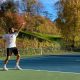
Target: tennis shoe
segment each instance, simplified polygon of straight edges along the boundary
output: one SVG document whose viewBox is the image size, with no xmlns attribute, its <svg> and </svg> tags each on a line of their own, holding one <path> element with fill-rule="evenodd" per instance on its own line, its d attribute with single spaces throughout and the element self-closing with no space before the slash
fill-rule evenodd
<svg viewBox="0 0 80 80">
<path fill-rule="evenodd" d="M 3 68 L 4 71 L 8 71 L 8 68 L 6 67 Z"/>
<path fill-rule="evenodd" d="M 21 70 L 23 69 L 19 66 L 16 66 L 15 69 L 17 70 Z"/>
</svg>

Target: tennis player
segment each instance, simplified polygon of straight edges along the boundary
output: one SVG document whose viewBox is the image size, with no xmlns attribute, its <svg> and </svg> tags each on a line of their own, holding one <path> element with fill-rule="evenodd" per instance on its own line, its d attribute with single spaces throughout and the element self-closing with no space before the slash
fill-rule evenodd
<svg viewBox="0 0 80 80">
<path fill-rule="evenodd" d="M 9 60 L 11 55 L 14 54 L 16 57 L 16 64 L 15 69 L 22 70 L 22 69 L 19 65 L 20 59 L 20 55 L 16 46 L 16 39 L 18 35 L 18 34 L 22 28 L 23 28 L 25 23 L 24 22 L 18 31 L 17 29 L 16 33 L 14 28 L 9 28 L 8 34 L 3 35 L 2 39 L 3 38 L 6 42 L 7 48 L 7 54 L 6 58 L 4 62 L 3 70 L 8 71 L 8 69 L 6 65 L 7 65 L 8 61 Z"/>
</svg>

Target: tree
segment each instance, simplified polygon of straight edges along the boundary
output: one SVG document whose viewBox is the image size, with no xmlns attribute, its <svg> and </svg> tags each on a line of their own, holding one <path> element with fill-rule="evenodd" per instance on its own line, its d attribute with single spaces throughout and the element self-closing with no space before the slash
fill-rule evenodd
<svg viewBox="0 0 80 80">
<path fill-rule="evenodd" d="M 56 3 L 56 5 L 58 12 L 58 18 L 56 20 L 57 25 L 58 25 L 61 30 L 63 36 L 66 42 L 69 42 L 67 44 L 74 48 L 76 45 L 76 41 L 80 41 L 79 35 L 80 37 L 79 33 L 80 27 L 80 7 L 79 0 L 60 0 L 60 1 Z"/>
<path fill-rule="evenodd" d="M 16 11 L 17 11 L 16 8 L 15 4 L 11 1 L 8 1 L 0 5 L 1 8 L 0 13 L 0 21 L 1 23 L 0 24 L 3 29 L 7 32 L 8 30 L 8 28 L 12 27 L 17 28 L 21 27 L 22 24 L 25 20 L 23 15 L 19 15 Z"/>
<path fill-rule="evenodd" d="M 53 20 L 53 14 L 47 11 L 43 11 L 43 13 L 44 17 L 50 20 Z"/>
<path fill-rule="evenodd" d="M 25 11 L 31 15 L 39 15 L 41 12 L 43 8 L 43 4 L 42 6 L 41 2 L 38 1 L 40 0 L 23 0 L 27 2 L 26 3 L 27 10 Z"/>
<path fill-rule="evenodd" d="M 24 30 L 29 31 L 39 31 L 35 29 L 40 26 L 41 22 L 41 20 L 39 20 L 39 19 L 43 6 L 39 1 L 40 0 L 24 0 L 22 1 L 26 3 L 26 12 L 25 16 L 27 24 L 26 29 Z"/>
</svg>

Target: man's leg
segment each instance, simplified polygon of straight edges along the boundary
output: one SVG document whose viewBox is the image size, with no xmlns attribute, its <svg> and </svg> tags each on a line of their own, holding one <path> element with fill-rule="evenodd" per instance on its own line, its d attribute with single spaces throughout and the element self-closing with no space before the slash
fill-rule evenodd
<svg viewBox="0 0 80 80">
<path fill-rule="evenodd" d="M 7 56 L 4 62 L 4 65 L 3 70 L 6 70 L 7 72 L 8 68 L 6 66 L 8 62 L 8 61 L 10 58 L 10 56 Z"/>
<path fill-rule="evenodd" d="M 17 54 L 16 59 L 16 66 L 19 66 L 20 58 L 20 54 Z"/>
<path fill-rule="evenodd" d="M 3 70 L 6 70 L 7 72 L 8 68 L 6 66 L 8 62 L 8 59 L 9 61 L 11 54 L 12 56 L 12 49 L 11 48 L 7 48 L 7 56 L 5 60 L 4 61 L 4 65 Z"/>
<path fill-rule="evenodd" d="M 19 65 L 20 59 L 20 53 L 19 55 L 18 50 L 19 49 L 15 48 L 14 47 L 13 52 L 16 57 L 16 67 L 15 68 L 19 70 L 22 70 Z"/>
<path fill-rule="evenodd" d="M 16 59 L 16 69 L 21 70 L 23 69 L 19 66 L 20 58 L 20 54 L 17 54 Z"/>
</svg>

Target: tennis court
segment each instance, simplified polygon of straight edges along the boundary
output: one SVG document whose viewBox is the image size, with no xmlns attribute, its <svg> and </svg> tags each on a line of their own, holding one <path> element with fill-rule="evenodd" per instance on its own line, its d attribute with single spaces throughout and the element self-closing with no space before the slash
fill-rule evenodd
<svg viewBox="0 0 80 80">
<path fill-rule="evenodd" d="M 3 64 L 2 66 L 3 61 L 0 61 L 0 69 L 1 67 L 0 72 L 0 80 L 80 80 L 80 55 L 45 55 L 43 56 L 38 56 L 26 58 L 21 59 L 20 64 L 23 69 L 24 69 L 23 71 L 15 70 L 14 69 L 15 64 L 15 60 L 10 60 L 10 61 L 7 66 L 10 68 L 9 71 L 2 71 Z"/>
</svg>

